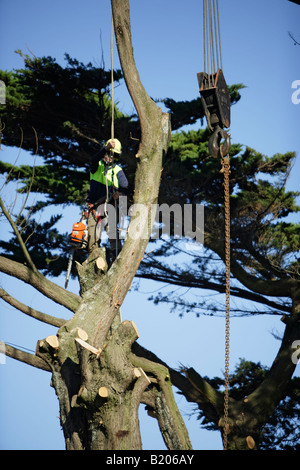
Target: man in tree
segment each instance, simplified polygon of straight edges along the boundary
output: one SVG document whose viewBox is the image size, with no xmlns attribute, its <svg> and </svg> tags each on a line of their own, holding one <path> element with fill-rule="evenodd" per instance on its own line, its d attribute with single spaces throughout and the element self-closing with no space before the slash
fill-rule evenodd
<svg viewBox="0 0 300 470">
<path fill-rule="evenodd" d="M 87 199 L 89 211 L 88 220 L 88 249 L 90 253 L 101 238 L 101 233 L 104 228 L 109 232 L 110 250 L 110 263 L 114 260 L 121 247 L 119 237 L 117 233 L 118 215 L 118 200 L 121 194 L 126 194 L 128 186 L 128 181 L 124 172 L 119 164 L 114 160 L 121 155 L 121 142 L 117 139 L 109 139 L 106 143 L 102 150 L 92 157 L 90 164 L 90 190 Z M 113 225 L 109 230 L 108 221 L 107 203 L 112 203 L 115 207 Z"/>
</svg>

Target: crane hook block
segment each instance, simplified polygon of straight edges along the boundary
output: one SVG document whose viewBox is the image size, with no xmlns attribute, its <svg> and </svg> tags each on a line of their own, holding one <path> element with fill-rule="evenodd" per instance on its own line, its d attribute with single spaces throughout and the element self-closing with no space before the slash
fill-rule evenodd
<svg viewBox="0 0 300 470">
<path fill-rule="evenodd" d="M 216 73 L 212 74 L 207 74 L 205 71 L 197 74 L 201 98 L 209 129 L 212 131 L 218 126 L 222 128 L 229 128 L 230 124 L 230 95 L 222 70 L 218 69 Z"/>
</svg>

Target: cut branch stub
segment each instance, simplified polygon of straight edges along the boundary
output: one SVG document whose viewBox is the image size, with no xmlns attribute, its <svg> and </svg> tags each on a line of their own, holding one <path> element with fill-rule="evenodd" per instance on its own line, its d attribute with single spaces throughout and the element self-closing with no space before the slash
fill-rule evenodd
<svg viewBox="0 0 300 470">
<path fill-rule="evenodd" d="M 59 341 L 57 336 L 55 335 L 49 335 L 45 340 L 53 349 L 58 350 L 59 346 Z"/>
<path fill-rule="evenodd" d="M 103 387 L 100 387 L 98 391 L 98 395 L 102 398 L 107 398 L 109 394 L 108 390 L 105 386 L 101 386 Z"/>
<path fill-rule="evenodd" d="M 254 449 L 256 444 L 255 443 L 254 438 L 253 440 L 252 435 L 251 437 L 250 435 L 246 437 L 246 439 L 247 445 L 250 450 Z"/>
<path fill-rule="evenodd" d="M 55 335 L 51 335 L 46 338 L 37 342 L 36 349 L 36 355 L 43 358 L 50 366 L 52 359 L 57 357 L 59 348 L 59 341 L 57 336 Z"/>
<path fill-rule="evenodd" d="M 102 350 L 101 349 L 97 349 L 85 341 L 80 338 L 75 338 L 75 341 L 80 344 L 83 348 L 96 355 L 96 356 L 100 356 Z"/>
<path fill-rule="evenodd" d="M 82 328 L 78 327 L 77 330 L 77 337 L 82 340 L 85 341 L 89 340 L 88 339 L 88 333 L 84 330 Z"/>
</svg>

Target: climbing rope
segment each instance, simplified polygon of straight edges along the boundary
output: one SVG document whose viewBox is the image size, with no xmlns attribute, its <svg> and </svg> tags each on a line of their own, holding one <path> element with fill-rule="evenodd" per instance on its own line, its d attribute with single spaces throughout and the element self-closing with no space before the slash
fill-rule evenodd
<svg viewBox="0 0 300 470">
<path fill-rule="evenodd" d="M 113 34 L 114 28 L 113 21 L 113 17 L 112 15 L 111 26 L 111 42 L 110 47 L 111 67 L 111 107 L 112 105 L 111 112 L 112 115 L 111 120 L 111 139 L 114 139 L 114 84 L 113 65 Z"/>
<path fill-rule="evenodd" d="M 111 18 L 111 28 L 110 45 L 110 49 L 111 71 L 111 139 L 114 139 L 114 83 L 113 62 L 113 40 L 114 32 L 113 15 Z M 107 177 L 107 171 L 105 171 L 106 196 L 104 204 L 104 214 L 107 219 L 108 215 L 107 210 L 107 205 L 109 201 L 109 191 Z M 107 225 L 107 230 L 108 228 L 108 223 Z M 112 176 L 112 180 L 113 182 L 113 178 Z"/>
<path fill-rule="evenodd" d="M 229 366 L 230 344 L 230 203 L 229 182 L 230 168 L 229 155 L 222 158 L 222 171 L 224 174 L 224 195 L 225 217 L 225 246 L 226 284 L 226 308 L 225 331 L 225 379 L 224 384 L 225 388 L 224 393 L 224 418 L 223 441 L 223 446 L 224 450 L 227 450 L 228 439 L 227 438 L 229 431 L 228 413 L 229 405 Z"/>
</svg>

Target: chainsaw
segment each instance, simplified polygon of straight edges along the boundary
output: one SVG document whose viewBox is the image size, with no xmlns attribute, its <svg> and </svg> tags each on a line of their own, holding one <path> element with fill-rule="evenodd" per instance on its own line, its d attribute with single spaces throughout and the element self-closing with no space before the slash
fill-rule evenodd
<svg viewBox="0 0 300 470">
<path fill-rule="evenodd" d="M 70 238 L 70 253 L 68 262 L 66 278 L 65 285 L 65 289 L 67 288 L 74 258 L 74 254 L 76 250 L 81 250 L 86 248 L 88 243 L 88 238 L 87 221 L 84 215 L 81 218 L 80 222 L 74 223 L 72 227 L 72 232 Z"/>
</svg>

